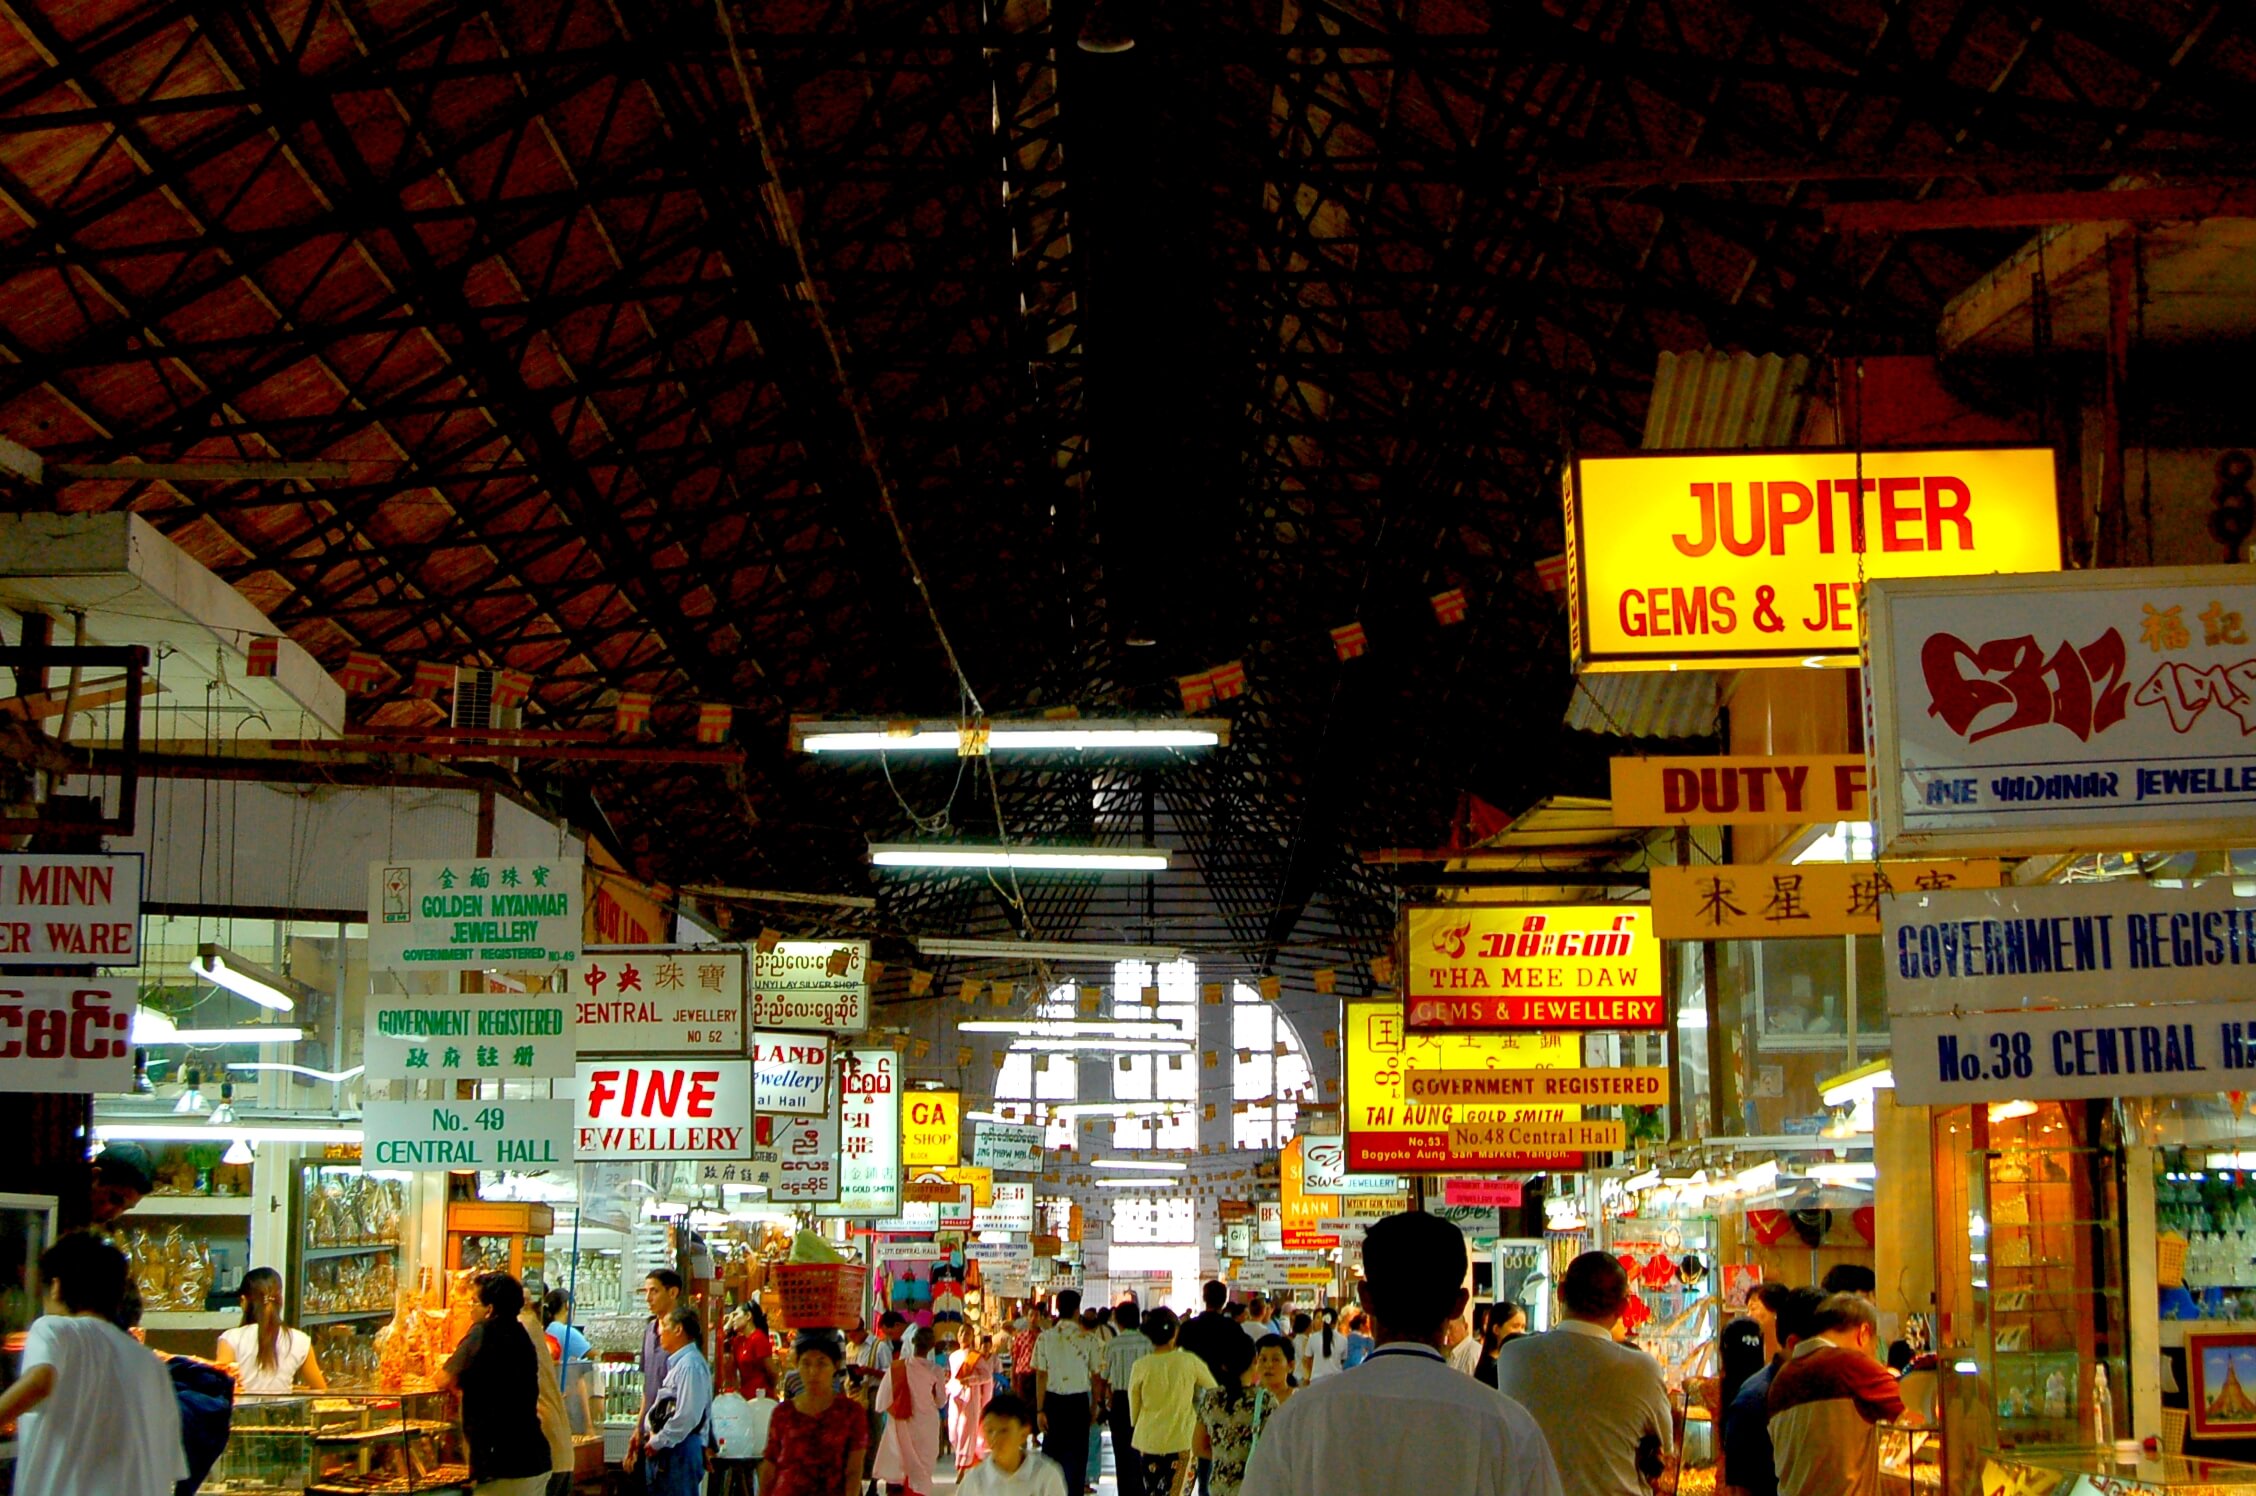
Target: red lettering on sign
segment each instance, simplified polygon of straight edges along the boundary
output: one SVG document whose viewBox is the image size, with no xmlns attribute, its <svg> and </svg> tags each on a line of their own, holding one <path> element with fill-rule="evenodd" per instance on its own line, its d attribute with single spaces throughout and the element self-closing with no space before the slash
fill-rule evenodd
<svg viewBox="0 0 2256 1496">
<path fill-rule="evenodd" d="M 2119 631 L 2112 628 L 2082 648 L 2064 643 L 2047 656 L 2031 635 L 1992 640 L 1975 647 L 1948 633 L 1931 634 L 1920 650 L 1921 671 L 1930 699 L 1928 712 L 1970 743 L 1997 735 L 2050 724 L 2060 725 L 2083 741 L 2123 720 L 2128 706 L 2127 650 Z M 1974 724 L 1994 708 L 2011 708 L 2005 715 L 1976 730 Z M 1960 662 L 1974 667 L 1969 675 Z"/>
</svg>

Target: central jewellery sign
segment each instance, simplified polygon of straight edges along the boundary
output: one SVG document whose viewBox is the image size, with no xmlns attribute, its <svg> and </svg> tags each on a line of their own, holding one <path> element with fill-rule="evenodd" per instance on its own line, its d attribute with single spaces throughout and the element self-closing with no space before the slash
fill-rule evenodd
<svg viewBox="0 0 2256 1496">
<path fill-rule="evenodd" d="M 1859 646 L 1858 590 L 1865 578 L 2053 572 L 2060 568 L 2056 458 L 2049 447 L 1862 452 L 1798 448 L 1780 451 L 1649 452 L 1577 458 L 1567 488 L 1570 640 L 1576 666 L 1587 671 L 1726 669 L 1766 665 L 1855 665 Z"/>
<path fill-rule="evenodd" d="M 1405 913 L 1408 1024 L 1415 1030 L 1524 1029 L 1652 1029 L 1666 1026 L 1660 945 L 1651 935 L 1650 906 L 1625 904 L 1492 906 L 1453 904 L 1409 908 Z"/>
<path fill-rule="evenodd" d="M 717 947 L 645 947 L 634 949 L 590 950 L 569 969 L 568 989 L 575 1005 L 578 1026 L 577 1047 L 584 1054 L 738 1054 L 745 1044 L 745 956 L 741 950 Z"/>
</svg>

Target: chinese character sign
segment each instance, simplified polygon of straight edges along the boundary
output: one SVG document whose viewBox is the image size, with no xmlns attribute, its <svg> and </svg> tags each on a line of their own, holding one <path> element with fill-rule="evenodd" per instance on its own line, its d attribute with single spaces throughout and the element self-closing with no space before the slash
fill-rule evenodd
<svg viewBox="0 0 2256 1496">
<path fill-rule="evenodd" d="M 1460 1149 L 1451 1141 L 1454 1124 L 1533 1122 L 1551 1124 L 1580 1120 L 1579 1105 L 1453 1104 L 1414 1102 L 1408 1097 L 1406 1077 L 1409 1071 L 1573 1069 L 1581 1064 L 1581 1038 L 1567 1033 L 1434 1033 L 1409 1030 L 1399 1001 L 1346 1003 L 1342 1035 L 1344 1136 L 1349 1170 L 1392 1174 L 1505 1172 L 1587 1168 L 1588 1160 L 1575 1147 L 1547 1146 L 1511 1151 Z"/>
<path fill-rule="evenodd" d="M 1655 933 L 1662 940 L 1732 940 L 1880 934 L 1880 901 L 1884 894 L 1917 890 L 1998 887 L 2003 878 L 2003 865 L 1993 858 L 1955 861 L 1661 866 L 1651 868 L 1652 905 Z"/>
<path fill-rule="evenodd" d="M 785 941 L 766 952 L 753 952 L 750 979 L 750 1024 L 755 1031 L 859 1033 L 867 1029 L 869 1013 L 868 976 L 870 941 Z"/>
<path fill-rule="evenodd" d="M 902 1073 L 900 1056 L 889 1047 L 845 1050 L 838 1055 L 834 1087 L 839 1099 L 840 1176 L 838 1201 L 817 1206 L 817 1215 L 848 1218 L 889 1217 L 901 1208 L 901 1191 Z"/>
<path fill-rule="evenodd" d="M 914 1091 L 905 1096 L 902 1117 L 902 1163 L 910 1169 L 951 1168 L 960 1163 L 959 1121 L 961 1096 L 954 1091 Z"/>
<path fill-rule="evenodd" d="M 575 1006 L 580 1051 L 589 1054 L 737 1055 L 745 1051 L 745 953 L 738 949 L 709 946 L 590 950 L 569 968 L 569 990 Z"/>
<path fill-rule="evenodd" d="M 2245 567 L 2082 571 L 2061 576 L 1875 584 L 1871 605 L 1871 741 L 1881 844 L 1890 851 L 1964 850 L 2026 852 L 2246 845 L 2256 828 L 2256 597 Z"/>
<path fill-rule="evenodd" d="M 564 995 L 533 993 L 410 995 L 371 993 L 364 1007 L 364 1060 L 370 1080 L 453 1079 L 553 1079 L 573 1076 L 575 1057 L 571 1003 Z"/>
<path fill-rule="evenodd" d="M 547 968 L 574 962 L 580 949 L 584 878 L 582 858 L 467 859 L 372 862 L 369 866 L 368 966 L 371 971 Z"/>
<path fill-rule="evenodd" d="M 1666 1024 L 1660 954 L 1647 906 L 1626 904 L 1489 906 L 1460 904 L 1406 909 L 1408 1025 L 1419 1030 L 1604 1028 L 1653 1029 Z"/>
</svg>

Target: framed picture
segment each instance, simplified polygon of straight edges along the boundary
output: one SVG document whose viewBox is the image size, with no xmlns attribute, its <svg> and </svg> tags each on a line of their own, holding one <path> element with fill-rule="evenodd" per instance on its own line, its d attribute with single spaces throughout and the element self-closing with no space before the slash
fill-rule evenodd
<svg viewBox="0 0 2256 1496">
<path fill-rule="evenodd" d="M 1734 1311 L 1743 1311 L 1757 1286 L 1763 1281 L 1763 1269 L 1760 1265 L 1746 1264 L 1726 1264 L 1723 1268 L 1723 1284 L 1726 1307 Z"/>
<path fill-rule="evenodd" d="M 2185 1340 L 2191 1437 L 2196 1438 L 2243 1438 L 2256 1436 L 2256 1331 L 2212 1333 L 2187 1332 Z"/>
</svg>

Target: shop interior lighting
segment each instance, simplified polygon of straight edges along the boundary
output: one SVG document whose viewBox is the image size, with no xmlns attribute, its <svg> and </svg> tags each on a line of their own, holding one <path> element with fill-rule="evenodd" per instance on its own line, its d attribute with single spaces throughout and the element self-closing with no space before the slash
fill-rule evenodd
<svg viewBox="0 0 2256 1496">
<path fill-rule="evenodd" d="M 302 1027 L 282 1025 L 252 1025 L 222 1028 L 179 1028 L 161 1011 L 143 1005 L 135 1011 L 130 1041 L 137 1045 L 149 1046 L 174 1044 L 201 1047 L 241 1044 L 295 1043 L 303 1039 Z"/>
<path fill-rule="evenodd" d="M 363 1129 L 357 1123 L 322 1126 L 300 1123 L 267 1124 L 238 1121 L 232 1130 L 238 1136 L 251 1143 L 353 1144 L 364 1141 Z M 176 1142 L 199 1143 L 212 1141 L 212 1129 L 205 1123 L 188 1124 L 120 1122 L 95 1124 L 94 1133 L 98 1141 Z"/>
<path fill-rule="evenodd" d="M 206 942 L 199 945 L 198 954 L 189 964 L 192 974 L 267 1008 L 287 1012 L 294 1008 L 297 996 L 307 990 L 304 986 L 244 958 L 216 943 Z"/>
<path fill-rule="evenodd" d="M 1677 1011 L 1675 1025 L 1681 1031 L 1697 1031 L 1706 1029 L 1708 1025 L 1707 1015 L 1704 1008 L 1691 1006 L 1680 1006 Z"/>
<path fill-rule="evenodd" d="M 987 753 L 1191 749 L 1226 746 L 1229 726 L 1224 719 L 1065 719 L 1022 722 L 986 721 Z M 904 752 L 960 754 L 965 725 L 954 720 L 927 720 L 892 722 L 861 721 L 803 722 L 792 726 L 792 747 L 811 754 L 834 754 Z"/>
<path fill-rule="evenodd" d="M 1656 1187 L 1662 1181 L 1658 1171 L 1650 1169 L 1624 1180 L 1622 1188 L 1628 1192 L 1638 1192 Z"/>
<path fill-rule="evenodd" d="M 2036 1101 L 2024 1099 L 2014 1099 L 1990 1104 L 1988 1111 L 1988 1121 L 1996 1123 L 2035 1115 L 2039 1109 Z"/>
<path fill-rule="evenodd" d="M 2206 1156 L 2206 1167 L 2212 1169 L 2226 1169 L 2240 1171 L 2256 1169 L 2256 1152 L 2213 1153 Z"/>
<path fill-rule="evenodd" d="M 232 1126 L 236 1121 L 236 1112 L 233 1102 L 233 1085 L 231 1081 L 223 1081 L 221 1087 L 221 1100 L 218 1106 L 213 1109 L 207 1121 L 206 1126 L 223 1127 Z"/>
<path fill-rule="evenodd" d="M 174 1114 L 189 1115 L 201 1114 L 210 1111 L 209 1100 L 202 1095 L 200 1073 L 191 1067 L 184 1071 L 183 1088 L 173 1108 Z"/>
<path fill-rule="evenodd" d="M 1192 1053 L 1191 1041 L 1185 1039 L 1063 1038 L 1030 1038 L 1017 1040 L 1009 1047 L 1012 1053 L 1093 1052 L 1124 1054 L 1149 1054 L 1180 1055 Z"/>
<path fill-rule="evenodd" d="M 1880 1089 L 1893 1089 L 1892 1059 L 1881 1059 L 1825 1079 L 1819 1082 L 1822 1102 L 1829 1107 L 1851 1107 L 1871 1101 L 1875 1092 Z"/>
<path fill-rule="evenodd" d="M 1150 1116 L 1165 1117 L 1186 1116 L 1191 1113 L 1192 1102 L 1115 1102 L 1111 1103 L 1070 1103 L 1053 1106 L 1051 1115 L 1070 1118 L 1113 1116 L 1118 1117 Z"/>
<path fill-rule="evenodd" d="M 248 1165 L 255 1162 L 255 1153 L 245 1137 L 238 1135 L 232 1141 L 222 1158 L 222 1163 L 230 1165 Z"/>
<path fill-rule="evenodd" d="M 1169 866 L 1169 853 L 1163 849 L 1124 847 L 1019 846 L 956 844 L 877 843 L 870 846 L 871 863 L 879 868 L 984 869 L 1020 871 L 1125 872 L 1162 872 Z"/>
<path fill-rule="evenodd" d="M 1733 1185 L 1739 1193 L 1752 1193 L 1771 1189 L 1776 1186 L 1779 1175 L 1779 1167 L 1776 1161 L 1767 1161 L 1739 1171 L 1733 1178 Z"/>
<path fill-rule="evenodd" d="M 1876 1164 L 1869 1162 L 1832 1162 L 1813 1164 L 1807 1168 L 1807 1176 L 1814 1180 L 1827 1183 L 1845 1184 L 1866 1183 L 1876 1180 L 1877 1174 Z"/>
<path fill-rule="evenodd" d="M 366 1065 L 358 1065 L 342 1071 L 327 1071 L 307 1066 L 283 1062 L 231 1062 L 227 1068 L 232 1071 L 253 1072 L 286 1072 L 333 1084 L 341 1084 L 364 1074 Z"/>
<path fill-rule="evenodd" d="M 1158 1194 L 1170 1194 L 1171 1187 L 1168 1181 L 1146 1177 L 1108 1177 L 1093 1181 L 1095 1188 L 1136 1189 Z"/>
<path fill-rule="evenodd" d="M 1125 960 L 1167 962 L 1180 959 L 1184 953 L 1180 946 L 1063 941 L 1026 941 L 995 939 L 912 937 L 918 952 L 933 957 L 1017 958 L 1064 962 L 1084 961 L 1107 964 Z"/>
<path fill-rule="evenodd" d="M 1128 1039 L 1187 1038 L 1183 1024 L 1167 1020 L 1102 1020 L 1027 1019 L 1023 1020 L 981 1020 L 957 1023 L 957 1032 L 1024 1035 L 1048 1038 L 1106 1037 Z"/>
<path fill-rule="evenodd" d="M 1149 1173 L 1179 1174 L 1188 1171 L 1184 1163 L 1171 1161 L 1107 1158 L 1092 1161 L 1090 1167 L 1102 1170 L 1137 1171 Z"/>
</svg>

